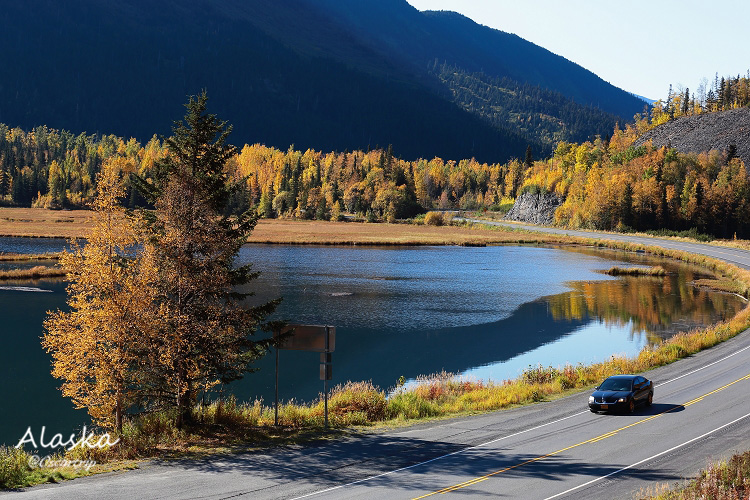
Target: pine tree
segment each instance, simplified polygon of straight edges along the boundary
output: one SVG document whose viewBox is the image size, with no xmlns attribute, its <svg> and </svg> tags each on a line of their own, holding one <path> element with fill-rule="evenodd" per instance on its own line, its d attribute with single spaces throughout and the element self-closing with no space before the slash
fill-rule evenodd
<svg viewBox="0 0 750 500">
<path fill-rule="evenodd" d="M 530 169 L 533 165 L 534 160 L 531 145 L 528 145 L 526 149 L 525 158 L 525 166 Z"/>
<path fill-rule="evenodd" d="M 225 209 L 233 189 L 225 165 L 237 150 L 225 142 L 232 128 L 206 111 L 206 93 L 189 99 L 184 121 L 176 124 L 173 137 L 167 140 L 168 156 L 155 165 L 153 181 L 136 177 L 136 184 L 156 207 L 153 213 L 143 212 L 149 235 L 143 246 L 143 257 L 156 272 L 151 285 L 155 299 L 154 308 L 159 313 L 149 335 L 149 371 L 147 379 L 152 386 L 152 393 L 162 395 L 161 403 L 177 409 L 177 425 L 182 426 L 188 418 L 199 388 L 236 380 L 251 370 L 249 365 L 264 354 L 274 341 L 251 339 L 262 320 L 276 308 L 278 300 L 254 307 L 245 307 L 242 300 L 250 294 L 237 289 L 257 277 L 250 264 L 235 268 L 234 259 L 256 224 L 257 214 L 249 210 L 238 216 L 228 216 Z"/>
</svg>

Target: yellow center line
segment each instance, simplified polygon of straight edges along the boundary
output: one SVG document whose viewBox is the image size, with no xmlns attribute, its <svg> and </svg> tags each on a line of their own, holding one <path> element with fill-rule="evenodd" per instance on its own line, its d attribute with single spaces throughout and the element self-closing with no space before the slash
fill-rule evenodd
<svg viewBox="0 0 750 500">
<path fill-rule="evenodd" d="M 412 500 L 419 500 L 437 494 L 441 494 L 450 492 L 470 486 L 486 480 L 494 476 L 550 457 L 583 445 L 597 442 L 613 436 L 622 431 L 651 420 L 673 411 L 679 408 L 686 407 L 701 401 L 706 397 L 719 392 L 743 380 L 750 380 L 750 374 L 749 374 L 681 405 L 677 405 L 662 412 L 648 417 L 617 429 L 598 436 L 558 450 L 525 461 L 487 474 L 479 477 L 438 490 L 432 492 L 415 498 Z"/>
</svg>

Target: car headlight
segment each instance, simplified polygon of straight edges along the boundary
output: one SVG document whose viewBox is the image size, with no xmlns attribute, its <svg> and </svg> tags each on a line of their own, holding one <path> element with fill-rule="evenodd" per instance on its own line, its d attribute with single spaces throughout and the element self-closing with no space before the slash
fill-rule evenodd
<svg viewBox="0 0 750 500">
<path fill-rule="evenodd" d="M 626 398 L 620 398 L 619 400 L 618 398 L 618 403 L 622 403 L 626 402 Z"/>
<path fill-rule="evenodd" d="M 593 396 L 589 396 L 588 402 L 591 403 L 595 402 L 594 401 L 594 397 Z"/>
</svg>

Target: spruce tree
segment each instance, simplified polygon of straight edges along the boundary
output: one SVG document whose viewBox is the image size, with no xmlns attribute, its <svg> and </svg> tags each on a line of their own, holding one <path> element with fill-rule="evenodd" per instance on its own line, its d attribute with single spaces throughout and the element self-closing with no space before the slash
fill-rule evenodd
<svg viewBox="0 0 750 500">
<path fill-rule="evenodd" d="M 250 364 L 263 355 L 272 344 L 272 339 L 256 340 L 252 337 L 265 317 L 273 311 L 280 301 L 276 300 L 249 308 L 242 302 L 249 294 L 244 287 L 257 276 L 250 264 L 234 267 L 234 259 L 256 224 L 257 214 L 251 209 L 237 216 L 229 216 L 226 209 L 233 187 L 225 167 L 227 162 L 237 151 L 225 142 L 232 128 L 206 111 L 206 92 L 190 99 L 184 121 L 175 124 L 173 137 L 166 141 L 169 154 L 155 166 L 153 179 L 135 178 L 135 183 L 156 209 L 152 212 L 143 212 L 148 234 L 143 246 L 143 257 L 155 271 L 150 283 L 154 291 L 154 310 L 158 311 L 151 326 L 146 349 L 149 360 L 147 379 L 160 404 L 176 407 L 178 427 L 188 420 L 198 389 L 238 379 L 251 370 Z"/>
</svg>

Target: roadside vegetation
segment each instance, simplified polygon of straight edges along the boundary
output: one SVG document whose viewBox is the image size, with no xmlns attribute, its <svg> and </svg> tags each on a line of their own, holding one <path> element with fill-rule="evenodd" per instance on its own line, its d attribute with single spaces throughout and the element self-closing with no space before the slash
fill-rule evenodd
<svg viewBox="0 0 750 500">
<path fill-rule="evenodd" d="M 742 500 L 750 497 L 750 451 L 744 453 L 736 454 L 728 460 L 711 464 L 699 474 L 697 478 L 690 481 L 684 486 L 671 489 L 666 485 L 657 487 L 656 492 L 646 491 L 642 497 L 651 500 Z"/>
</svg>

